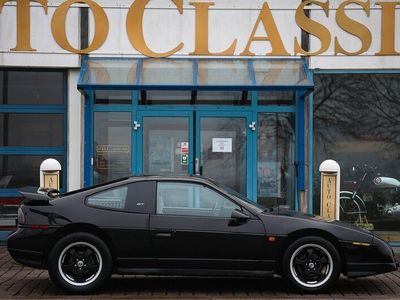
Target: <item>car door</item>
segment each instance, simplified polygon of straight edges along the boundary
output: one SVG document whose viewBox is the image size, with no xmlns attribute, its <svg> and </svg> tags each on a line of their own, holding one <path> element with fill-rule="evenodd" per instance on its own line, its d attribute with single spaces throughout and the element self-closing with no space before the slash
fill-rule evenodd
<svg viewBox="0 0 400 300">
<path fill-rule="evenodd" d="M 156 214 L 150 216 L 150 228 L 158 266 L 165 268 L 248 269 L 260 269 L 262 260 L 265 255 L 265 230 L 262 222 L 257 217 L 253 216 L 229 198 L 207 185 L 185 181 L 158 181 L 157 186 Z M 231 214 L 234 209 L 251 217 L 243 221 L 232 223 Z"/>
</svg>

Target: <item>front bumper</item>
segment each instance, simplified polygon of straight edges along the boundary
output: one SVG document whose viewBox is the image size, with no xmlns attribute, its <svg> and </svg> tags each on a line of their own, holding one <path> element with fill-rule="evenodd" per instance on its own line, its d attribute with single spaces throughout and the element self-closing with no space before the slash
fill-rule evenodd
<svg viewBox="0 0 400 300">
<path fill-rule="evenodd" d="M 345 272 L 347 276 L 353 278 L 373 275 L 395 271 L 399 268 L 399 263 L 395 259 L 394 253 L 390 245 L 375 235 L 369 246 L 356 246 L 351 243 L 346 243 L 342 249 L 344 249 L 345 261 Z"/>
</svg>

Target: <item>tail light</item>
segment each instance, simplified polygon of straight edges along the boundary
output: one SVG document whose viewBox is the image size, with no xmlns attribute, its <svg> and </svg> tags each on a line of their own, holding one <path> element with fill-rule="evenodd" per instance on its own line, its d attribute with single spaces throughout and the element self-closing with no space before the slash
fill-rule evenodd
<svg viewBox="0 0 400 300">
<path fill-rule="evenodd" d="M 26 222 L 25 215 L 22 209 L 21 208 L 20 206 L 18 209 L 18 224 L 25 224 Z"/>
</svg>

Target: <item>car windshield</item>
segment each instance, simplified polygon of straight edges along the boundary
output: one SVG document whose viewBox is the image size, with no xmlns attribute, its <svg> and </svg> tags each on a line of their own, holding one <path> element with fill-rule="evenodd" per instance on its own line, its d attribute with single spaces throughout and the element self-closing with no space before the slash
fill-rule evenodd
<svg viewBox="0 0 400 300">
<path fill-rule="evenodd" d="M 234 197 L 239 199 L 262 211 L 266 210 L 266 207 L 263 206 L 249 199 L 231 188 L 213 180 L 211 180 L 215 185 L 224 190 L 229 194 Z"/>
</svg>

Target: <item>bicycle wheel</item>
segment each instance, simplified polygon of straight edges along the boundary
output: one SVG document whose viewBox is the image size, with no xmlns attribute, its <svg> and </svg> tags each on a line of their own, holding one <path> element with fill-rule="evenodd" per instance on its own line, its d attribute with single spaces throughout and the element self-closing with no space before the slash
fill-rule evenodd
<svg viewBox="0 0 400 300">
<path fill-rule="evenodd" d="M 353 198 L 353 193 L 349 192 L 341 192 L 340 195 L 340 220 L 350 223 L 354 223 L 353 224 L 362 219 L 362 217 L 366 214 L 366 210 L 365 205 L 362 199 L 357 195 L 356 194 Z"/>
</svg>

